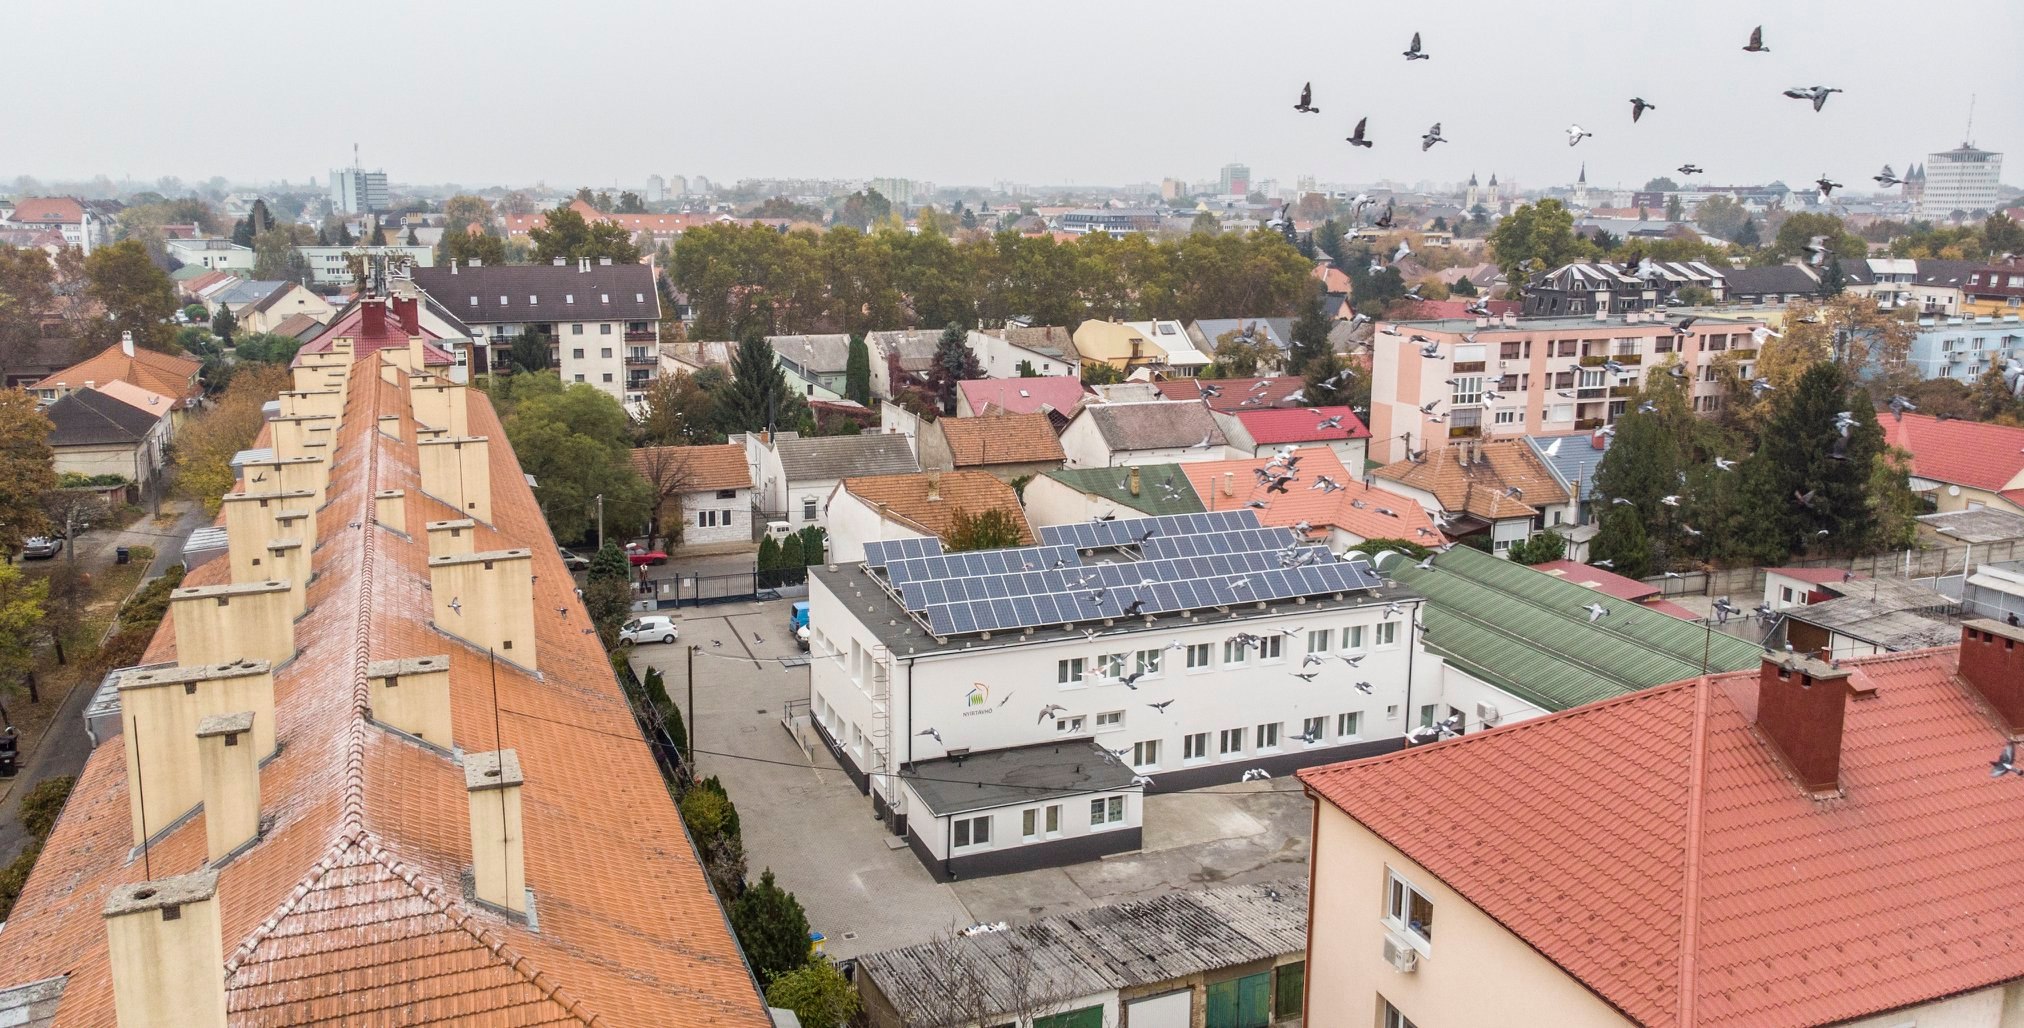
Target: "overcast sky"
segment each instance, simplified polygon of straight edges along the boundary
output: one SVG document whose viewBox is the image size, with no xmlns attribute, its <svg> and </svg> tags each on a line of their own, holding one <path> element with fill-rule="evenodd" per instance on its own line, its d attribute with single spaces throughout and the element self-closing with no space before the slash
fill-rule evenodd
<svg viewBox="0 0 2024 1028">
<path fill-rule="evenodd" d="M 1586 160 L 1591 184 L 1639 184 L 1688 160 L 1706 167 L 1708 183 L 1807 182 L 1823 172 L 1854 187 L 1876 172 L 1961 143 L 1973 94 L 1978 145 L 2010 153 L 2005 182 L 2024 182 L 2024 63 L 2010 58 L 2024 34 L 2024 4 L 1831 0 L 1529 3 L 1440 0 L 1431 3 L 1060 0 L 669 1 L 665 0 L 352 0 L 348 3 L 66 0 L 11 5 L 0 94 L 9 96 L 0 175 L 321 181 L 359 145 L 367 168 L 384 168 L 396 182 L 637 186 L 651 173 L 737 178 L 901 176 L 947 184 L 1202 181 L 1232 159 L 1250 164 L 1255 179 L 1458 181 L 1475 172 L 1532 187 L 1570 182 Z M 1780 90 L 1817 84 L 1843 87 L 1818 115 Z M 1375 149 L 1354 151 L 1340 139 L 1366 114 Z M 1297 115 L 1290 106 L 1309 78 L 1322 115 Z M 1452 141 L 1423 154 L 1416 139 L 1435 120 Z M 1417 29 L 1433 59 L 1408 64 L 1399 54 Z M 1658 105 L 1634 127 L 1626 100 L 1634 94 Z M 1739 50 L 1760 19 L 1770 54 Z M 1570 150 L 1563 129 L 1576 121 L 1596 135 Z"/>
</svg>

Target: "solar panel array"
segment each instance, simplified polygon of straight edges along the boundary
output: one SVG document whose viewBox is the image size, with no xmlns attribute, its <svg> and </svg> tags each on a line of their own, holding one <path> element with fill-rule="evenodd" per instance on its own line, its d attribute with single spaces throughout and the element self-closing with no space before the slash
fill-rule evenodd
<svg viewBox="0 0 2024 1028">
<path fill-rule="evenodd" d="M 922 537 L 885 541 L 868 542 L 864 544 L 865 564 L 870 567 L 884 567 L 892 561 L 938 555 L 943 553 L 939 539 Z"/>
<path fill-rule="evenodd" d="M 1176 581 L 1158 581 L 1117 587 L 927 604 L 925 611 L 932 632 L 938 636 L 997 630 L 1009 630 L 1109 618 L 1153 615 L 1372 588 L 1380 584 L 1375 575 L 1343 561 L 1292 568 L 1274 568 L 1230 576 Z"/>
<path fill-rule="evenodd" d="M 1157 536 L 1140 545 L 1141 552 L 1147 557 L 1203 556 L 1284 548 L 1301 544 L 1301 538 L 1289 528 L 1257 528 L 1189 535 Z"/>
<path fill-rule="evenodd" d="M 1150 531 L 1154 539 L 1163 536 L 1254 529 L 1262 527 L 1253 510 L 1245 509 L 1232 511 L 1216 511 L 1125 520 L 1093 521 L 1043 527 L 1039 529 L 1041 542 L 1050 545 L 1072 545 L 1080 549 L 1110 548 L 1137 544 Z"/>
<path fill-rule="evenodd" d="M 1072 546 L 1036 546 L 938 555 L 888 561 L 886 568 L 888 580 L 895 586 L 912 581 L 984 575 L 1004 575 L 1078 564 L 1080 559 Z"/>
</svg>

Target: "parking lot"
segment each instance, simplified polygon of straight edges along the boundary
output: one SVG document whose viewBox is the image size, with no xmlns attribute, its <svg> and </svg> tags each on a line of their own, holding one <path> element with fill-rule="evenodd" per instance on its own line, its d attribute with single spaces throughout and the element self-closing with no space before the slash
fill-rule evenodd
<svg viewBox="0 0 2024 1028">
<path fill-rule="evenodd" d="M 873 814 L 870 805 L 821 746 L 806 754 L 782 723 L 783 712 L 791 702 L 805 710 L 809 672 L 786 627 L 791 600 L 728 603 L 663 612 L 675 616 L 682 633 L 677 645 L 646 644 L 634 650 L 634 665 L 661 668 L 670 694 L 684 709 L 701 775 L 717 775 L 739 809 L 751 878 L 768 868 L 800 899 L 815 930 L 826 933 L 828 953 L 840 958 L 926 940 L 942 929 L 985 921 L 1020 920 L 1214 882 L 1284 880 L 1305 877 L 1310 806 L 1290 778 L 1147 797 L 1143 850 L 1078 865 L 939 884 Z M 686 671 L 689 645 L 697 646 L 694 714 L 688 711 Z"/>
</svg>

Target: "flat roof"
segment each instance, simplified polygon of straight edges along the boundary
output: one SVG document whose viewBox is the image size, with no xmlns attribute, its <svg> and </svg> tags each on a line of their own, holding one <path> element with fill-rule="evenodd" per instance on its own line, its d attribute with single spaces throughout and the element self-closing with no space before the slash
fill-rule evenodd
<svg viewBox="0 0 2024 1028">
<path fill-rule="evenodd" d="M 1130 788 L 1135 773 L 1092 740 L 1075 739 L 917 762 L 899 776 L 934 814 L 941 816 L 1101 792 L 1114 792 Z"/>
</svg>

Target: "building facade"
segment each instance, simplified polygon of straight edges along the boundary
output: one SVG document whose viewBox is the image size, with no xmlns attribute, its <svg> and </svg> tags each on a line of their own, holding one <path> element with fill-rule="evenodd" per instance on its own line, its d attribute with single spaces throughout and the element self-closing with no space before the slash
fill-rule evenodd
<svg viewBox="0 0 2024 1028">
<path fill-rule="evenodd" d="M 650 266 L 586 260 L 538 265 L 484 266 L 474 261 L 459 266 L 414 268 L 410 280 L 472 331 L 474 373 L 488 373 L 492 362 L 506 360 L 515 338 L 535 330 L 549 338 L 551 361 L 565 383 L 589 383 L 624 403 L 637 403 L 658 371 L 661 306 Z"/>
<path fill-rule="evenodd" d="M 332 170 L 329 190 L 331 202 L 340 212 L 356 215 L 385 210 L 390 206 L 387 175 L 382 171 L 368 172 L 358 168 Z"/>
<path fill-rule="evenodd" d="M 1924 166 L 1923 188 L 1918 207 L 1921 218 L 1937 222 L 1949 221 L 1957 212 L 1975 221 L 1998 208 L 2002 153 L 1983 151 L 1965 142 L 1953 150 L 1929 154 Z"/>
<path fill-rule="evenodd" d="M 1905 363 L 1924 380 L 1945 378 L 1971 385 L 1992 368 L 2003 369 L 2012 361 L 2024 361 L 2024 325 L 2016 314 L 1999 317 L 1920 317 Z"/>
<path fill-rule="evenodd" d="M 310 284 L 315 286 L 348 289 L 358 284 L 351 269 L 350 256 L 358 254 L 394 258 L 408 268 L 429 268 L 435 265 L 435 249 L 429 246 L 393 244 L 381 246 L 359 245 L 346 246 L 297 246 L 295 251 L 305 259 L 312 276 Z"/>
<path fill-rule="evenodd" d="M 255 265 L 255 256 L 252 248 L 235 243 L 228 239 L 170 239 L 165 244 L 168 255 L 188 267 L 200 267 L 212 270 L 250 275 Z"/>
</svg>

